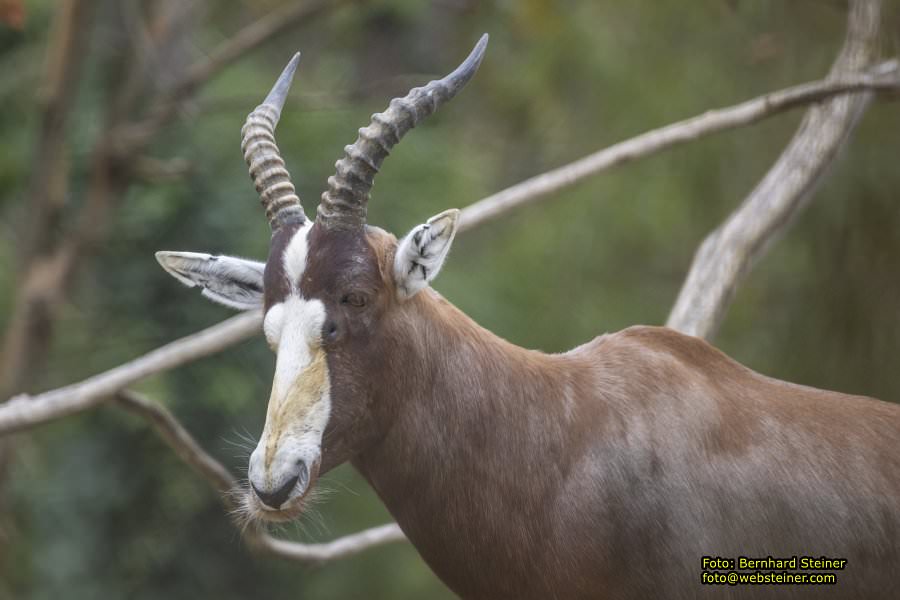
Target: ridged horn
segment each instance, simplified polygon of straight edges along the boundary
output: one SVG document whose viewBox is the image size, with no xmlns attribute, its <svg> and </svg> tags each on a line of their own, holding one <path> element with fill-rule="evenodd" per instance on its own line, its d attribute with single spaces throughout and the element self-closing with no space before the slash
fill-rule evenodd
<svg viewBox="0 0 900 600">
<path fill-rule="evenodd" d="M 275 140 L 275 130 L 300 58 L 300 53 L 296 53 L 288 64 L 263 102 L 249 114 L 242 129 L 242 137 L 241 148 L 251 176 L 272 231 L 288 223 L 304 223 L 307 219 Z"/>
<path fill-rule="evenodd" d="M 392 149 L 407 132 L 457 94 L 475 74 L 483 58 L 489 37 L 485 33 L 462 64 L 443 79 L 432 81 L 423 87 L 412 89 L 405 97 L 393 99 L 385 112 L 373 114 L 370 125 L 359 130 L 359 136 L 354 144 L 345 147 L 345 156 L 336 162 L 336 174 L 328 179 L 328 189 L 323 194 L 317 213 L 317 219 L 327 228 L 352 228 L 364 225 L 366 221 L 366 208 L 375 175 Z"/>
</svg>

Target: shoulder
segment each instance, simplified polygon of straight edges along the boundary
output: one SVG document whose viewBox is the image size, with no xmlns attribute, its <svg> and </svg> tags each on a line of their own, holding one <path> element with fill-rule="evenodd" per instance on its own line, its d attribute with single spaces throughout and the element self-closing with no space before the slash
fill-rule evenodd
<svg viewBox="0 0 900 600">
<path fill-rule="evenodd" d="M 572 353 L 602 355 L 621 354 L 633 357 L 640 356 L 646 359 L 674 359 L 687 365 L 707 365 L 713 363 L 741 366 L 725 354 L 701 338 L 684 334 L 666 327 L 637 325 L 629 327 L 617 332 L 604 334 L 575 349 Z"/>
<path fill-rule="evenodd" d="M 687 363 L 707 363 L 711 361 L 723 361 L 734 363 L 728 356 L 702 338 L 682 333 L 667 327 L 638 325 L 630 327 L 613 334 L 616 342 L 622 345 L 639 347 L 657 352 L 664 352 L 669 353 Z"/>
</svg>

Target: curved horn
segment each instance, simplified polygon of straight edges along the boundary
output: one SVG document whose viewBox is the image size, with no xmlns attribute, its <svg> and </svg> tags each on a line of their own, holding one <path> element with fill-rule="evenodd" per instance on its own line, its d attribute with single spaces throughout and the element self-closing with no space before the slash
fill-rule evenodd
<svg viewBox="0 0 900 600">
<path fill-rule="evenodd" d="M 336 174 L 328 179 L 328 190 L 324 192 L 318 210 L 318 220 L 327 227 L 350 228 L 362 226 L 366 221 L 366 206 L 375 175 L 392 148 L 412 128 L 456 95 L 474 75 L 482 60 L 489 37 L 485 33 L 462 64 L 444 79 L 432 81 L 423 87 L 412 89 L 405 98 L 394 98 L 385 112 L 374 114 L 369 126 L 359 130 L 359 137 L 353 145 L 345 147 L 345 156 L 336 163 Z"/>
<path fill-rule="evenodd" d="M 256 189 L 260 196 L 260 201 L 273 232 L 286 223 L 304 223 L 307 219 L 280 152 L 275 142 L 274 132 L 280 117 L 301 54 L 297 52 L 287 65 L 263 103 L 250 113 L 242 129 L 242 138 L 241 147 Z"/>
</svg>

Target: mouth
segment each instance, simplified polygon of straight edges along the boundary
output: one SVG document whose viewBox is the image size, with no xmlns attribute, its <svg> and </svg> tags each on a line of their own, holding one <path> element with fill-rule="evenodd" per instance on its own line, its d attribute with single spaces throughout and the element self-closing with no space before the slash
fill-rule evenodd
<svg viewBox="0 0 900 600">
<path fill-rule="evenodd" d="M 292 489 L 288 498 L 279 508 L 273 508 L 263 503 L 249 486 L 244 492 L 243 504 L 250 521 L 277 523 L 282 523 L 294 520 L 302 514 L 309 503 L 311 494 L 317 482 L 319 469 L 318 459 L 313 465 L 306 480 L 299 479 Z"/>
</svg>

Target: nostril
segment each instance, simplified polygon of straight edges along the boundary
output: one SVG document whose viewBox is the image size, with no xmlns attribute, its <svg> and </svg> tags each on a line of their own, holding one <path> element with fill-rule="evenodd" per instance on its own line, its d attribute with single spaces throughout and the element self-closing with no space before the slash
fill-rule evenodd
<svg viewBox="0 0 900 600">
<path fill-rule="evenodd" d="M 299 482 L 301 489 L 305 490 L 308 484 L 309 480 L 309 472 L 305 461 L 298 461 L 299 470 L 297 478 Z"/>
<path fill-rule="evenodd" d="M 261 502 L 272 509 L 278 509 L 286 500 L 300 477 L 300 473 L 284 483 L 280 488 L 272 492 L 266 492 L 259 489 L 251 482 L 251 486 L 254 492 Z M 305 472 L 305 466 L 302 472 Z"/>
</svg>

